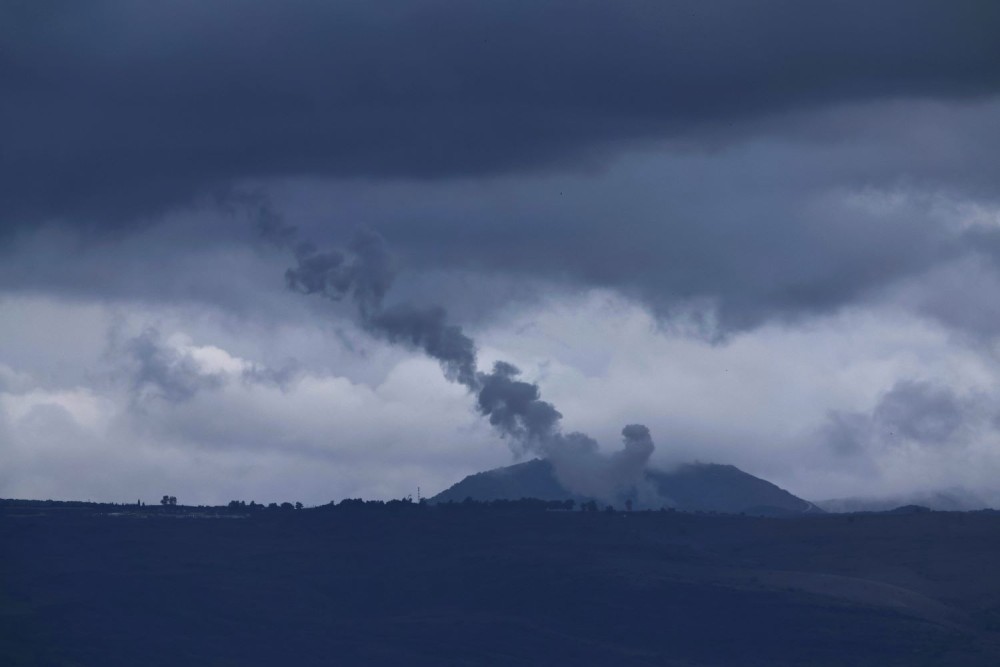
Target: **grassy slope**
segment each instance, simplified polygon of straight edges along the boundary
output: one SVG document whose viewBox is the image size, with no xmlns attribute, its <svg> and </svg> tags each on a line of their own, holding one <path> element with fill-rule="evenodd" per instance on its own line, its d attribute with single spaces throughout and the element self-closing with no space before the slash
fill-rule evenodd
<svg viewBox="0 0 1000 667">
<path fill-rule="evenodd" d="M 1000 551 L 1000 517 L 984 514 L 946 514 L 807 517 L 783 520 L 681 514 L 485 513 L 454 508 L 414 509 L 408 512 L 332 512 L 321 509 L 228 520 L 110 518 L 83 511 L 0 518 L 0 664 L 7 665 L 363 665 L 555 665 L 1000 665 L 996 631 L 1000 612 L 1000 577 L 992 570 Z"/>
</svg>

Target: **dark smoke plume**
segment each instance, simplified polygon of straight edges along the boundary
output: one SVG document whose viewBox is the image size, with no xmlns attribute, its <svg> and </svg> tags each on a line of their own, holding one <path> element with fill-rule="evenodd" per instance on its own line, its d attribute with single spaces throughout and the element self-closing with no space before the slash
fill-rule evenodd
<svg viewBox="0 0 1000 667">
<path fill-rule="evenodd" d="M 540 399 L 540 391 L 537 385 L 515 379 L 520 370 L 508 362 L 497 361 L 491 374 L 479 374 L 479 392 L 477 402 L 480 412 L 488 417 L 491 424 L 503 434 L 512 437 L 529 448 L 543 448 L 559 431 L 559 422 L 562 416 L 553 405 Z"/>
<path fill-rule="evenodd" d="M 644 479 L 644 473 L 654 447 L 648 428 L 644 425 L 632 424 L 622 428 L 623 449 L 606 456 L 600 452 L 596 441 L 583 433 L 558 434 L 547 442 L 541 452 L 553 463 L 556 476 L 563 485 L 579 494 L 596 498 L 611 499 L 624 492 L 633 495 L 642 503 L 654 506 L 663 504 L 658 491 Z"/>
<path fill-rule="evenodd" d="M 391 307 L 375 314 L 364 321 L 366 328 L 393 343 L 402 343 L 421 350 L 439 362 L 449 380 L 458 382 L 473 390 L 478 387 L 479 381 L 476 372 L 476 350 L 473 340 L 465 335 L 460 326 L 448 324 L 446 311 L 442 307 L 417 308 L 405 305 Z"/>
<path fill-rule="evenodd" d="M 395 268 L 381 236 L 371 230 L 358 230 L 349 245 L 349 253 L 336 249 L 320 253 L 313 244 L 306 242 L 296 245 L 294 250 L 298 263 L 298 267 L 285 271 L 286 282 L 290 288 L 305 294 L 320 294 L 329 299 L 340 300 L 349 294 L 356 303 L 363 319 L 367 324 L 381 309 L 384 298 L 395 277 Z"/>
<path fill-rule="evenodd" d="M 356 304 L 362 327 L 373 335 L 389 342 L 420 350 L 439 362 L 446 377 L 465 386 L 476 395 L 476 408 L 518 453 L 535 453 L 550 460 L 561 483 L 578 494 L 610 500 L 622 492 L 635 493 L 643 483 L 644 471 L 654 447 L 649 431 L 645 426 L 634 424 L 623 428 L 624 448 L 609 456 L 601 454 L 595 440 L 581 433 L 563 434 L 560 423 L 562 416 L 552 404 L 541 399 L 539 386 L 519 379 L 520 370 L 510 363 L 498 360 L 490 373 L 478 372 L 475 342 L 457 325 L 448 323 L 446 310 L 439 306 L 420 308 L 409 305 L 384 306 L 384 299 L 395 277 L 395 265 L 381 236 L 370 230 L 358 231 L 346 250 L 320 251 L 309 242 L 293 245 L 294 228 L 272 223 L 270 239 L 279 238 L 294 251 L 298 266 L 286 271 L 286 281 L 290 289 L 306 294 L 317 294 L 335 301 L 350 299 Z"/>
</svg>

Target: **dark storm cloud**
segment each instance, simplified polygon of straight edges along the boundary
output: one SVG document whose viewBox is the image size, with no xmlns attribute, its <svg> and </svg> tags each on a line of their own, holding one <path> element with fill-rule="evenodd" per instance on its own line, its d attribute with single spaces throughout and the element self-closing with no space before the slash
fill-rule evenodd
<svg viewBox="0 0 1000 667">
<path fill-rule="evenodd" d="M 924 381 L 900 380 L 883 395 L 870 413 L 854 412 L 832 412 L 820 433 L 826 445 L 841 456 L 865 456 L 873 446 L 897 447 L 910 444 L 925 447 L 948 447 L 964 443 L 972 429 L 985 426 L 989 431 L 995 428 L 997 411 L 986 397 L 978 394 L 960 395 L 948 387 Z"/>
<path fill-rule="evenodd" d="M 1000 287 L 1000 233 L 995 224 L 974 227 L 964 235 L 968 252 L 958 259 L 936 268 L 926 276 L 916 280 L 899 294 L 899 299 L 921 313 L 937 320 L 962 333 L 970 340 L 991 347 L 993 341 L 1000 333 L 1000 305 L 994 297 Z"/>
<path fill-rule="evenodd" d="M 394 186 L 359 193 L 348 187 L 333 187 L 313 208 L 364 212 L 401 251 L 412 269 L 454 268 L 542 278 L 574 285 L 610 287 L 639 298 L 662 314 L 703 316 L 722 333 L 751 328 L 771 319 L 786 320 L 823 313 L 864 300 L 886 285 L 975 251 L 978 244 L 933 216 L 926 196 L 912 189 L 891 190 L 897 171 L 890 167 L 882 175 L 890 190 L 866 189 L 867 174 L 854 182 L 837 173 L 871 161 L 870 153 L 855 146 L 838 151 L 762 144 L 719 155 L 632 157 L 599 178 L 558 175 L 472 186 L 425 185 L 419 188 Z"/>
<path fill-rule="evenodd" d="M 827 312 L 877 296 L 880 290 L 976 253 L 984 244 L 929 215 L 927 200 L 899 208 L 847 206 L 844 195 L 860 192 L 950 193 L 996 199 L 1000 149 L 997 5 L 989 2 L 446 3 L 417 0 L 404 3 L 235 2 L 6 4 L 0 10 L 0 146 L 0 286 L 142 300 L 202 300 L 215 307 L 291 317 L 259 283 L 274 255 L 248 253 L 247 207 L 266 242 L 289 248 L 299 229 L 324 244 L 337 243 L 357 224 L 370 224 L 391 239 L 411 273 L 396 290 L 431 293 L 454 314 L 465 300 L 488 315 L 517 297 L 484 293 L 487 278 L 616 289 L 654 307 L 663 321 L 687 321 L 711 337 Z M 960 328 L 1000 331 L 1000 320 L 959 281 L 927 289 L 918 309 Z M 345 259 L 301 245 L 302 264 L 288 278 L 297 289 L 335 294 L 352 268 Z M 234 216 L 218 216 L 218 210 L 176 211 L 142 234 L 90 235 L 59 229 L 4 239 L 4 231 L 58 215 L 85 229 L 134 228 L 166 208 L 218 202 Z M 441 326 L 420 341 L 402 327 L 393 336 L 416 347 L 462 345 L 433 308 L 383 311 L 387 331 L 418 316 Z M 668 138 L 655 154 L 624 153 L 603 172 L 587 171 L 600 158 Z M 443 276 L 448 291 L 421 278 L 429 271 L 465 271 L 479 283 Z M 297 203 L 263 194 L 306 183 L 316 185 Z M 378 300 L 380 286 L 372 283 L 365 298 Z M 247 195 L 248 181 L 262 192 Z"/>
<path fill-rule="evenodd" d="M 966 421 L 966 414 L 972 407 L 947 388 L 937 387 L 925 382 L 901 381 L 894 386 L 881 400 L 873 415 L 874 419 L 892 434 L 926 444 L 946 443 Z"/>
<path fill-rule="evenodd" d="M 987 0 L 806 3 L 795 0 L 702 2 L 443 2 L 434 0 L 342 2 L 6 2 L 0 12 L 0 124 L 2 135 L 0 214 L 5 225 L 51 216 L 117 223 L 226 188 L 234 179 L 308 175 L 428 178 L 514 171 L 568 164 L 624 142 L 657 137 L 688 139 L 702 131 L 710 138 L 732 123 L 772 113 L 840 102 L 905 96 L 972 97 L 996 93 L 1000 84 L 1000 6 Z"/>
</svg>

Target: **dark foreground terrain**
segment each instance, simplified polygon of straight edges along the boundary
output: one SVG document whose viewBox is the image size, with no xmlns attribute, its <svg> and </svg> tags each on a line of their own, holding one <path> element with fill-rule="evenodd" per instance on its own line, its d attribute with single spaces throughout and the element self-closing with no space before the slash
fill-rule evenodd
<svg viewBox="0 0 1000 667">
<path fill-rule="evenodd" d="M 0 665 L 160 666 L 195 665 L 714 665 L 1000 665 L 1000 517 L 990 513 L 929 513 L 816 516 L 776 519 L 659 512 L 629 514 L 409 505 L 400 509 L 328 508 L 245 514 L 218 512 L 219 519 L 169 511 L 113 516 L 88 508 L 0 508 Z"/>
</svg>

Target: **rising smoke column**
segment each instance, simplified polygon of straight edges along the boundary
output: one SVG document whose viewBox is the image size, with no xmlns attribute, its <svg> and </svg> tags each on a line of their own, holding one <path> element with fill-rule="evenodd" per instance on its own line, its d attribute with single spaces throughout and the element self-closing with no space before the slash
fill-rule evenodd
<svg viewBox="0 0 1000 667">
<path fill-rule="evenodd" d="M 602 454 L 595 440 L 584 434 L 577 432 L 566 434 L 557 433 L 548 441 L 544 450 L 546 457 L 552 462 L 558 479 L 566 487 L 581 495 L 611 500 L 622 491 L 630 491 L 653 504 L 661 504 L 658 491 L 645 481 L 644 474 L 649 459 L 655 448 L 648 428 L 640 424 L 629 424 L 622 429 L 623 448 L 609 455 Z"/>
<path fill-rule="evenodd" d="M 539 385 L 518 379 L 521 371 L 509 362 L 497 361 L 490 373 L 477 371 L 476 343 L 457 325 L 447 323 L 447 310 L 438 306 L 420 308 L 407 304 L 384 307 L 384 299 L 395 277 L 395 265 L 382 237 L 371 230 L 358 230 L 346 251 L 337 249 L 321 252 L 311 243 L 299 243 L 292 248 L 298 265 L 285 272 L 288 288 L 304 294 L 316 294 L 335 301 L 350 299 L 355 303 L 362 327 L 374 336 L 392 343 L 420 350 L 439 362 L 446 377 L 465 386 L 476 395 L 476 408 L 518 453 L 535 453 L 551 461 L 558 480 L 571 491 L 586 496 L 611 499 L 620 491 L 643 484 L 643 474 L 654 447 L 648 428 L 637 423 L 623 428 L 624 448 L 609 456 L 601 454 L 596 441 L 582 433 L 563 433 L 560 424 L 562 416 L 552 404 L 541 399 Z M 291 245 L 294 236 L 289 227 L 279 227 L 283 245 Z"/>
<path fill-rule="evenodd" d="M 490 422 L 497 430 L 521 443 L 528 449 L 544 449 L 559 433 L 559 422 L 562 416 L 553 405 L 540 399 L 540 391 L 537 385 L 516 379 L 520 370 L 508 362 L 498 361 L 490 374 L 480 373 L 477 406 L 480 412 L 488 417 Z"/>
<path fill-rule="evenodd" d="M 447 323 L 447 311 L 437 306 L 422 308 L 406 305 L 383 308 L 384 298 L 395 277 L 395 267 L 381 236 L 370 230 L 358 230 L 351 241 L 348 253 L 337 249 L 320 253 L 312 244 L 304 243 L 294 247 L 298 266 L 287 270 L 285 276 L 288 287 L 304 294 L 318 294 L 336 302 L 348 297 L 355 301 L 363 328 L 376 336 L 394 344 L 403 344 L 422 351 L 439 362 L 449 380 L 456 381 L 473 390 L 479 389 L 479 378 L 476 371 L 476 353 L 474 341 L 463 333 L 461 327 Z"/>
</svg>

